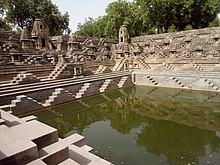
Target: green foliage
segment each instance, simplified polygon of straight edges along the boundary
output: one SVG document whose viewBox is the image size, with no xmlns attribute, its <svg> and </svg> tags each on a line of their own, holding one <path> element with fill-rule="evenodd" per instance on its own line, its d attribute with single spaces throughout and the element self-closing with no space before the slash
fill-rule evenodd
<svg viewBox="0 0 220 165">
<path fill-rule="evenodd" d="M 0 29 L 9 30 L 11 30 L 11 26 L 7 24 L 5 20 L 1 18 L 0 19 Z"/>
<path fill-rule="evenodd" d="M 95 28 L 96 20 L 92 19 L 94 18 L 89 17 L 88 20 L 86 19 L 84 24 L 83 25 L 79 23 L 78 25 L 78 29 L 80 29 L 80 31 L 77 31 L 76 34 L 84 36 L 91 36 L 91 37 L 95 36 Z"/>
<path fill-rule="evenodd" d="M 209 27 L 216 27 L 220 26 L 220 18 L 217 16 L 214 21 L 213 21 L 209 23 Z"/>
<path fill-rule="evenodd" d="M 5 0 L 5 6 L 6 20 L 11 23 L 15 26 L 19 26 L 21 28 L 27 27 L 28 29 L 32 28 L 33 23 L 36 18 L 41 18 L 44 22 L 48 28 L 50 35 L 59 35 L 63 33 L 70 33 L 70 29 L 68 28 L 69 24 L 69 14 L 67 13 L 61 14 L 61 12 L 57 9 L 59 8 L 50 1 L 52 0 L 24 0 L 26 1 L 20 0 Z"/>
<path fill-rule="evenodd" d="M 220 8 L 219 4 L 220 4 L 219 0 L 194 0 L 192 1 L 191 10 L 192 8 L 191 14 L 191 18 L 190 23 L 194 29 L 204 28 L 209 26 L 209 23 L 215 20 L 218 12 L 219 12 Z"/>
<path fill-rule="evenodd" d="M 77 33 L 83 35 L 103 37 L 117 38 L 118 32 L 121 25 L 126 25 L 129 31 L 130 37 L 146 34 L 155 34 L 155 32 L 160 33 L 178 31 L 201 28 L 204 28 L 210 26 L 218 26 L 217 14 L 220 10 L 220 0 L 154 0 L 134 0 L 134 2 L 128 2 L 124 0 L 119 0 L 109 4 L 106 9 L 106 15 L 97 19 L 90 18 L 83 24 L 79 24 Z"/>
</svg>

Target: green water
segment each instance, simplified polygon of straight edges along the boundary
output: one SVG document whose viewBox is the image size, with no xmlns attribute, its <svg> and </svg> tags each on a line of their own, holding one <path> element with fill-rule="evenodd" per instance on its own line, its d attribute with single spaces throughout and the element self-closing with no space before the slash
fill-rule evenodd
<svg viewBox="0 0 220 165">
<path fill-rule="evenodd" d="M 39 120 L 58 129 L 60 137 L 65 137 L 76 132 L 85 136 L 87 144 L 93 147 L 97 155 L 108 160 L 117 165 L 190 165 L 195 164 L 203 165 L 207 164 L 220 165 L 220 93 L 215 93 L 194 91 L 175 89 L 157 88 L 137 86 L 116 91 L 102 95 L 86 98 L 80 101 L 76 101 L 60 106 L 35 113 L 34 115 L 38 116 Z"/>
</svg>

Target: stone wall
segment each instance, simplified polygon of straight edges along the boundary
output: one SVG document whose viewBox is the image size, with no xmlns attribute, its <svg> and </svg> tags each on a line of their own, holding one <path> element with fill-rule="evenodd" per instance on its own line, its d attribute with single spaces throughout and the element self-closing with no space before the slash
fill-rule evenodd
<svg viewBox="0 0 220 165">
<path fill-rule="evenodd" d="M 137 85 L 142 85 L 158 87 L 178 88 L 185 89 L 201 90 L 208 91 L 219 92 L 220 90 L 220 79 L 219 72 L 197 72 L 189 71 L 185 72 L 169 71 L 160 71 L 162 70 L 151 72 L 153 71 L 139 70 L 134 72 L 133 71 L 134 77 L 134 83 Z"/>
<path fill-rule="evenodd" d="M 141 36 L 137 37 L 131 38 L 131 44 L 135 47 L 139 47 L 142 52 L 142 57 L 145 57 L 145 61 L 148 63 L 152 62 L 167 63 L 220 63 L 220 27 L 216 27 L 214 28 L 210 28 L 195 30 L 185 31 L 172 33 L 168 33 L 156 35 Z"/>
</svg>

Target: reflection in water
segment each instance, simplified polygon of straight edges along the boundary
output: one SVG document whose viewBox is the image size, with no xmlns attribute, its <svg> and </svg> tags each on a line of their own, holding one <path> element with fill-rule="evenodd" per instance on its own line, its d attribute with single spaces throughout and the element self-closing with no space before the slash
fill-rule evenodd
<svg viewBox="0 0 220 165">
<path fill-rule="evenodd" d="M 98 155 L 113 162 L 115 164 L 137 165 L 152 164 L 168 164 L 172 165 L 187 164 L 218 164 L 220 160 L 220 93 L 203 92 L 184 90 L 136 86 L 122 90 L 87 98 L 35 113 L 34 115 L 38 116 L 39 120 L 52 126 L 58 128 L 60 137 L 64 137 L 77 132 L 85 136 L 88 144 L 94 148 Z"/>
</svg>

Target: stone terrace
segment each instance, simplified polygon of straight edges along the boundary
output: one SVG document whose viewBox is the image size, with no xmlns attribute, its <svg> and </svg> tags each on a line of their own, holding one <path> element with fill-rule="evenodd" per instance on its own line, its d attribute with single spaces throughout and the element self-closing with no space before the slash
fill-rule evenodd
<svg viewBox="0 0 220 165">
<path fill-rule="evenodd" d="M 6 112 L 0 110 L 0 146 L 1 150 L 0 155 L 0 165 L 17 164 L 27 164 L 32 165 L 49 164 L 51 165 L 56 164 L 65 165 L 69 164 L 76 165 L 87 165 L 110 165 L 111 163 L 91 153 L 93 149 L 85 144 L 85 139 L 83 136 L 76 134 L 71 135 L 64 139 L 59 139 L 57 130 L 40 122 L 36 120 L 36 117 L 32 116 L 27 117 L 23 118 L 18 118 Z"/>
</svg>

